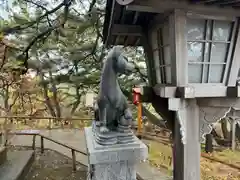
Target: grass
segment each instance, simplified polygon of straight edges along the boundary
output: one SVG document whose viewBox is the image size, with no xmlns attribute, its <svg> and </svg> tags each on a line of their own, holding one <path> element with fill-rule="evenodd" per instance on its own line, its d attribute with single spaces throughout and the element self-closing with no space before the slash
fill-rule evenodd
<svg viewBox="0 0 240 180">
<path fill-rule="evenodd" d="M 235 169 L 223 164 L 213 161 L 209 160 L 205 158 L 201 157 L 201 180 L 240 180 L 240 173 L 238 169 Z M 172 161 L 172 151 L 171 147 L 154 141 L 150 141 L 149 162 L 151 165 L 155 166 L 169 175 L 172 175 L 172 171 L 173 169 L 171 159 Z M 211 155 L 214 157 L 229 163 L 239 165 L 240 167 L 240 152 L 238 151 L 225 150 L 220 152 L 215 152 Z"/>
<path fill-rule="evenodd" d="M 163 171 L 165 171 L 168 175 L 172 175 L 172 169 L 173 171 L 172 162 L 172 151 L 170 147 L 166 145 L 157 142 L 151 141 L 150 142 L 149 159 L 150 164 L 151 164 L 157 167 Z"/>
</svg>

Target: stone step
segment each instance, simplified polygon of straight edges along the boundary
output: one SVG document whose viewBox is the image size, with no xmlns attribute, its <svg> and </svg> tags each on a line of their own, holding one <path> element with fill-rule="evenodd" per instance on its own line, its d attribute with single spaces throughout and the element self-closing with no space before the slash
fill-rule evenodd
<svg viewBox="0 0 240 180">
<path fill-rule="evenodd" d="M 0 165 L 1 165 L 6 161 L 7 157 L 7 151 L 5 147 L 1 147 L 0 145 Z"/>
<path fill-rule="evenodd" d="M 32 164 L 34 160 L 34 151 L 16 151 L 12 152 L 8 152 L 7 155 L 7 159 L 0 167 L 0 180 L 23 180 L 26 175 L 29 171 Z"/>
</svg>

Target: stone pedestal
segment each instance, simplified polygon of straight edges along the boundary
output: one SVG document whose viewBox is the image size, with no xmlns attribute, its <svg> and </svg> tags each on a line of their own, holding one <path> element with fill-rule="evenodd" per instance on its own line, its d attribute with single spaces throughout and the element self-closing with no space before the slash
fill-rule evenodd
<svg viewBox="0 0 240 180">
<path fill-rule="evenodd" d="M 134 141 L 130 143 L 123 144 L 107 145 L 101 145 L 96 142 L 95 137 L 92 130 L 92 127 L 86 127 L 85 130 L 85 134 L 87 147 L 89 158 L 89 172 L 90 180 L 136 180 L 136 164 L 142 160 L 146 159 L 148 155 L 148 151 L 147 146 L 143 143 L 134 135 Z"/>
</svg>

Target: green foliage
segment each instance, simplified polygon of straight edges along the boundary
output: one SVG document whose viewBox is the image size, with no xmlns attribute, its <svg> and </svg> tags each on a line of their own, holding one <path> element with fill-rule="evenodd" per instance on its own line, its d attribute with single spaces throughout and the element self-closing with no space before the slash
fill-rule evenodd
<svg viewBox="0 0 240 180">
<path fill-rule="evenodd" d="M 83 7 L 79 8 L 79 3 L 75 2 L 70 6 L 66 17 L 66 21 L 64 21 L 65 18 L 64 5 L 55 11 L 51 12 L 51 10 L 58 6 L 63 1 L 49 2 L 43 8 L 39 2 L 31 3 L 31 1 L 15 0 L 13 6 L 19 9 L 18 13 L 13 13 L 12 17 L 7 21 L 0 21 L 0 30 L 6 27 L 21 27 L 19 31 L 12 33 L 13 37 L 12 42 L 23 51 L 27 51 L 29 56 L 28 64 L 28 68 L 37 74 L 34 80 L 34 84 L 39 88 L 37 93 L 41 94 L 40 98 L 51 113 L 51 106 L 56 115 L 56 106 L 60 106 L 64 109 L 70 104 L 71 109 L 69 112 L 81 103 L 80 98 L 89 90 L 98 91 L 98 87 L 100 79 L 102 62 L 108 50 L 103 48 L 102 40 L 98 33 L 102 33 L 104 6 L 104 1 L 97 1 L 90 13 Z M 142 77 L 147 75 L 143 65 L 145 60 L 142 51 L 137 48 L 134 49 L 126 48 L 125 55 L 132 61 L 139 66 L 139 72 L 133 75 L 120 77 L 120 84 L 125 91 L 131 92 L 131 88 L 135 85 L 146 83 Z M 9 60 L 3 67 L 8 69 L 21 67 L 23 62 L 20 58 L 16 60 L 17 55 L 14 53 L 8 56 Z M 50 13 L 44 16 L 46 12 L 46 7 Z M 51 91 L 51 96 L 47 93 Z M 55 87 L 57 90 L 53 91 Z"/>
<path fill-rule="evenodd" d="M 14 13 L 13 18 L 17 25 L 18 24 L 24 24 L 29 22 L 31 20 L 29 19 L 25 16 L 24 15 L 22 16 L 16 13 Z"/>
</svg>

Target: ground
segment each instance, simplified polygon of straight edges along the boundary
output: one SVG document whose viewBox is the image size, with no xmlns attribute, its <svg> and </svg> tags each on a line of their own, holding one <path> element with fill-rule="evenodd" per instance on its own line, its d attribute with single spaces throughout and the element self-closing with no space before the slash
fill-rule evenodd
<svg viewBox="0 0 240 180">
<path fill-rule="evenodd" d="M 82 179 L 86 179 L 86 172 L 84 175 L 81 168 L 83 166 L 78 166 L 78 170 L 76 174 L 71 172 L 72 168 L 71 159 L 65 157 L 54 151 L 46 151 L 42 156 L 37 150 L 36 161 L 33 167 L 28 175 L 28 180 L 43 180 L 47 179 L 52 180 L 72 180 L 79 179 L 82 175 Z M 172 174 L 172 154 L 171 147 L 167 144 L 169 144 L 169 140 L 166 135 L 159 136 L 155 138 L 162 143 L 156 142 L 158 141 L 143 140 L 150 144 L 149 163 L 153 166 L 157 166 L 162 172 L 165 172 L 170 175 Z M 201 180 L 240 180 L 240 169 L 232 168 L 228 166 L 205 158 L 201 158 Z M 83 139 L 84 139 L 83 132 L 77 129 L 73 130 L 62 130 L 58 130 L 46 131 L 41 131 L 44 135 L 49 136 L 54 139 L 60 140 L 65 144 L 73 146 L 85 151 L 83 147 L 80 142 L 84 142 Z M 229 163 L 236 165 L 240 167 L 240 152 L 233 152 L 229 150 L 225 150 L 221 152 L 216 152 L 212 154 L 212 156 Z M 20 145 L 18 143 L 32 146 L 32 137 L 16 136 L 18 137 L 13 138 L 13 144 Z M 50 147 L 56 150 L 61 150 L 66 156 L 70 153 L 69 157 L 71 156 L 71 152 L 67 149 L 62 148 L 62 147 L 47 141 L 45 141 L 45 147 Z M 37 146 L 40 147 L 40 139 L 37 137 L 36 142 Z M 82 160 L 81 154 L 76 154 L 76 158 Z M 29 127 L 24 127 L 27 129 L 32 129 Z M 81 127 L 85 126 L 81 124 Z"/>
<path fill-rule="evenodd" d="M 41 154 L 38 148 L 36 151 L 35 160 L 32 167 L 31 167 L 30 171 L 25 179 L 26 180 L 86 180 L 87 178 L 87 171 L 86 167 L 80 164 L 77 164 L 77 170 L 74 174 L 72 171 L 72 160 L 61 154 L 55 151 L 50 150 L 46 150 L 43 155 Z M 12 150 L 27 149 L 25 148 L 17 148 L 12 147 L 11 151 Z"/>
<path fill-rule="evenodd" d="M 201 157 L 201 179 L 204 180 L 240 180 L 240 170 L 235 168 L 232 168 L 227 165 L 226 165 Z M 153 141 L 149 141 L 150 144 L 149 161 L 151 165 L 156 166 L 162 171 L 164 171 L 168 173 L 168 174 L 172 174 L 172 151 L 170 146 L 166 145 L 164 145 L 161 143 Z M 238 165 L 240 168 L 240 152 L 238 151 L 233 152 L 230 150 L 223 150 L 225 151 L 217 152 L 213 152 L 212 156 L 229 163 L 231 164 Z"/>
</svg>

